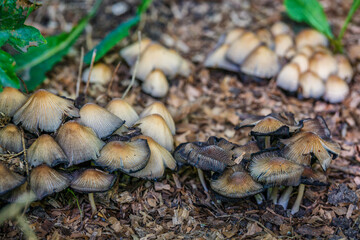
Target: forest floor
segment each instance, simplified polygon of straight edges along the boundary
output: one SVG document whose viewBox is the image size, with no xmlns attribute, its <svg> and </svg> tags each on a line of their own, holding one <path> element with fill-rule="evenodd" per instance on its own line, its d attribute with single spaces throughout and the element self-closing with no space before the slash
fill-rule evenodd
<svg viewBox="0 0 360 240">
<path fill-rule="evenodd" d="M 142 34 L 178 51 L 183 56 L 194 63 L 196 69 L 189 78 L 177 78 L 172 81 L 168 96 L 162 99 L 173 115 L 177 125 L 176 144 L 191 141 L 204 141 L 210 136 L 223 137 L 241 145 L 250 140 L 248 129 L 235 131 L 234 126 L 250 114 L 265 115 L 272 112 L 291 111 L 299 119 L 320 115 L 324 117 L 332 133 L 334 140 L 342 145 L 341 156 L 334 160 L 327 172 L 329 187 L 307 187 L 300 212 L 292 217 L 289 212 L 268 202 L 258 206 L 252 197 L 229 203 L 218 201 L 212 192 L 206 195 L 198 179 L 196 169 L 185 167 L 176 172 L 168 172 L 163 180 L 152 182 L 121 176 L 117 185 L 108 193 L 94 195 L 99 211 L 96 216 L 91 216 L 91 209 L 86 194 L 76 194 L 83 216 L 81 216 L 74 196 L 67 191 L 48 197 L 40 202 L 32 203 L 26 213 L 26 217 L 40 239 L 261 239 L 360 239 L 360 214 L 359 207 L 360 187 L 360 63 L 354 66 L 357 72 L 351 84 L 351 95 L 342 104 L 329 104 L 323 101 L 300 100 L 293 96 L 289 96 L 277 88 L 273 80 L 261 84 L 246 81 L 236 74 L 218 70 L 210 70 L 203 67 L 202 63 L 223 32 L 237 26 L 252 28 L 266 27 L 279 20 L 295 24 L 285 17 L 282 1 L 265 0 L 247 1 L 165 1 L 155 0 L 148 11 L 146 21 L 140 27 Z M 81 48 L 89 49 L 120 23 L 134 13 L 137 1 L 131 0 L 123 1 L 128 8 L 124 14 L 116 17 L 112 12 L 113 0 L 103 0 L 103 6 L 72 50 L 50 73 L 42 87 L 68 97 L 74 97 Z M 54 1 L 46 1 L 45 5 L 35 12 L 29 22 L 41 30 L 45 35 L 54 34 L 67 30 L 87 13 L 93 1 Z M 321 1 L 335 33 L 339 32 L 352 1 Z M 118 72 L 110 94 L 112 98 L 121 97 L 130 81 L 129 67 L 123 62 Z M 144 94 L 137 81 L 126 99 L 139 110 L 156 99 Z M 356 14 L 344 38 L 345 50 L 355 44 L 360 44 L 360 14 Z M 0 229 L 0 239 L 16 239 L 24 237 L 14 221 L 7 221 Z M 136 39 L 136 31 L 132 36 L 123 41 L 119 46 L 106 55 L 102 61 L 114 68 L 120 60 L 119 49 Z M 103 106 L 107 102 L 104 96 L 107 86 L 90 85 L 89 98 Z M 335 199 L 331 205 L 328 201 L 329 197 Z M 296 198 L 291 197 L 290 206 Z"/>
</svg>

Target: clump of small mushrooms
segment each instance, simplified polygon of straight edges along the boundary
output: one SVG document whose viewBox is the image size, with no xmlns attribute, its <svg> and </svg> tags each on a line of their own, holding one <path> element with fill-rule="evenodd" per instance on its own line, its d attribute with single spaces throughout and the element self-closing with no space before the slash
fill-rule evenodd
<svg viewBox="0 0 360 240">
<path fill-rule="evenodd" d="M 313 29 L 305 29 L 295 35 L 289 26 L 282 22 L 277 22 L 268 29 L 264 28 L 253 31 L 241 28 L 236 28 L 223 35 L 220 39 L 214 50 L 208 56 L 204 63 L 205 66 L 211 68 L 218 68 L 230 71 L 240 72 L 249 76 L 255 79 L 267 79 L 276 78 L 276 82 L 277 86 L 286 91 L 292 93 L 298 92 L 298 97 L 319 99 L 322 98 L 331 103 L 337 103 L 343 101 L 349 94 L 349 85 L 353 76 L 353 70 L 348 58 L 344 55 L 338 54 L 334 55 L 328 47 L 329 43 L 325 36 Z"/>
<path fill-rule="evenodd" d="M 164 97 L 168 93 L 169 87 L 168 81 L 179 75 L 187 78 L 191 72 L 191 63 L 182 57 L 175 51 L 171 49 L 168 49 L 158 43 L 152 41 L 152 40 L 146 38 L 138 42 L 136 42 L 124 48 L 120 52 L 121 56 L 131 68 L 132 74 L 136 68 L 135 77 L 143 82 L 142 85 L 142 90 L 153 97 L 160 98 Z M 136 64 L 137 58 L 139 58 L 138 64 Z"/>
<path fill-rule="evenodd" d="M 160 101 L 149 104 L 139 115 L 129 103 L 122 99 L 113 99 L 104 108 L 94 103 L 86 103 L 79 109 L 74 106 L 74 101 L 51 93 L 45 90 L 41 89 L 28 96 L 13 88 L 6 87 L 0 94 L 0 118 L 3 125 L 0 125 L 0 159 L 5 160 L 7 156 L 17 156 L 24 164 L 19 167 L 9 165 L 6 161 L 0 163 L 0 170 L 4 179 L 0 184 L 0 196 L 4 201 L 15 202 L 25 193 L 31 193 L 35 199 L 40 200 L 54 193 L 60 192 L 69 187 L 77 192 L 88 193 L 93 215 L 97 212 L 93 193 L 108 191 L 116 181 L 116 171 L 136 177 L 150 180 L 163 178 L 166 168 L 174 170 L 177 166 L 176 162 L 171 153 L 174 147 L 175 123 L 169 111 Z"/>
<path fill-rule="evenodd" d="M 205 142 L 192 142 L 180 144 L 174 151 L 174 156 L 179 166 L 186 164 L 193 166 L 198 169 L 201 182 L 207 192 L 206 181 L 202 171 L 208 172 L 210 177 L 210 186 L 213 191 L 222 196 L 233 199 L 255 196 L 258 203 L 262 202 L 263 197 L 261 193 L 267 189 L 267 197 L 275 204 L 279 204 L 286 209 L 294 187 L 298 187 L 298 194 L 291 210 L 292 215 L 298 212 L 305 190 L 305 185 L 315 185 L 322 186 L 327 185 L 325 173 L 332 159 L 336 158 L 340 152 L 340 145 L 332 140 L 330 132 L 324 119 L 319 116 L 313 119 L 304 119 L 297 122 L 293 114 L 285 112 L 278 114 L 273 113 L 266 116 L 256 116 L 243 120 L 236 128 L 252 127 L 250 134 L 254 140 L 244 145 L 239 145 L 212 136 Z"/>
</svg>

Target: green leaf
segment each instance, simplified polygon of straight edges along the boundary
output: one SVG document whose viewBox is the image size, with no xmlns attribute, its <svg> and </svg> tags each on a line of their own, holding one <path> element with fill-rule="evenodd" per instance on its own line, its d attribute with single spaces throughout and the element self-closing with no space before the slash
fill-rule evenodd
<svg viewBox="0 0 360 240">
<path fill-rule="evenodd" d="M 13 30 L 22 27 L 26 19 L 30 13 L 41 5 L 41 4 L 36 3 L 36 1 L 30 2 L 32 1 L 26 0 L 2 0 L 0 3 L 0 29 L 6 29 Z"/>
<path fill-rule="evenodd" d="M 76 41 L 88 23 L 91 17 L 93 17 L 101 2 L 101 0 L 98 0 L 88 15 L 83 19 L 68 33 L 63 33 L 55 36 L 51 36 L 46 38 L 48 44 L 35 48 L 30 48 L 28 52 L 20 54 L 14 56 L 16 63 L 16 72 L 21 75 L 27 86 L 29 91 L 34 90 L 37 86 L 43 82 L 45 78 L 45 74 L 58 62 L 67 54 L 70 48 Z"/>
<path fill-rule="evenodd" d="M 142 0 L 142 2 L 139 6 L 137 10 L 137 14 L 141 15 L 142 14 L 145 12 L 146 12 L 146 11 L 152 2 L 152 0 Z"/>
<path fill-rule="evenodd" d="M 294 20 L 300 22 L 304 22 L 308 24 L 325 35 L 329 38 L 333 39 L 334 37 L 321 4 L 316 0 L 285 0 L 284 3 L 287 12 L 290 17 Z"/>
<path fill-rule="evenodd" d="M 2 86 L 8 86 L 16 88 L 20 88 L 20 83 L 18 77 L 16 76 L 14 68 L 15 62 L 11 55 L 1 50 L 0 51 L 0 89 L 2 89 Z"/>
<path fill-rule="evenodd" d="M 95 47 L 84 56 L 84 63 L 86 64 L 90 64 L 92 57 L 93 52 L 96 48 L 97 54 L 96 52 L 95 62 L 97 61 L 103 56 L 113 47 L 121 40 L 129 35 L 129 30 L 140 21 L 140 16 L 138 15 L 119 25 L 117 28 L 112 31 Z"/>
<path fill-rule="evenodd" d="M 13 30 L 6 30 L 0 31 L 0 37 L 4 32 L 4 36 L 7 32 L 8 36 L 8 43 L 13 46 L 16 50 L 23 52 L 27 51 L 29 47 L 34 46 L 38 46 L 46 43 L 45 39 L 41 34 L 39 30 L 31 26 L 23 25 L 23 26 L 17 29 Z"/>
</svg>

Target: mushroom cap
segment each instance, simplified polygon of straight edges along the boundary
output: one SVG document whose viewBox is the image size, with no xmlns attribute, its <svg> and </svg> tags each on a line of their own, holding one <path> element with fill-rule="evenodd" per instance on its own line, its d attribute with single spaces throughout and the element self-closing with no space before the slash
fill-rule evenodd
<svg viewBox="0 0 360 240">
<path fill-rule="evenodd" d="M 290 92 L 296 92 L 298 88 L 299 82 L 300 70 L 299 66 L 295 63 L 287 63 L 282 69 L 278 75 L 276 81 L 277 86 L 281 88 Z"/>
<path fill-rule="evenodd" d="M 293 59 L 292 57 L 291 63 L 296 63 L 299 67 L 301 73 L 306 72 L 309 68 L 309 60 L 307 56 L 301 53 L 297 54 Z"/>
<path fill-rule="evenodd" d="M 143 118 L 152 114 L 158 114 L 164 119 L 168 126 L 171 131 L 172 134 L 175 135 L 176 131 L 175 123 L 172 117 L 172 116 L 166 107 L 163 103 L 159 101 L 155 101 L 149 105 L 140 113 L 140 117 Z"/>
<path fill-rule="evenodd" d="M 256 141 L 251 141 L 247 143 L 234 148 L 232 151 L 234 152 L 234 157 L 236 158 L 242 155 L 243 155 L 243 159 L 249 160 L 251 157 L 251 155 L 260 151 L 260 149 Z"/>
<path fill-rule="evenodd" d="M 4 127 L 0 129 L 0 147 L 11 152 L 18 153 L 22 151 L 23 150 L 22 135 L 21 130 L 15 125 L 13 124 L 9 124 Z"/>
<path fill-rule="evenodd" d="M 332 103 L 338 103 L 343 101 L 348 95 L 350 91 L 348 84 L 346 81 L 335 75 L 331 75 L 327 80 L 325 86 L 325 90 L 324 99 L 329 102 Z"/>
<path fill-rule="evenodd" d="M 300 184 L 300 178 L 302 173 L 304 169 L 301 165 L 281 157 L 278 153 L 274 152 L 265 152 L 253 156 L 249 168 L 250 174 L 255 180 L 270 186 L 278 186 L 282 185 L 289 186 L 296 186 Z"/>
<path fill-rule="evenodd" d="M 115 183 L 116 177 L 115 175 L 104 172 L 98 169 L 84 169 L 76 171 L 72 175 L 72 180 L 70 186 L 73 189 L 78 192 L 85 193 L 90 193 L 105 192 L 109 190 L 113 185 Z"/>
<path fill-rule="evenodd" d="M 300 126 L 302 125 L 296 126 L 289 126 L 275 118 L 271 116 L 268 116 L 258 122 L 253 128 L 250 134 L 250 135 L 255 136 L 268 136 L 272 135 L 277 136 L 285 136 L 289 135 L 290 132 L 294 132 L 302 127 Z"/>
<path fill-rule="evenodd" d="M 98 138 L 95 133 L 91 128 L 83 126 L 78 123 L 73 121 L 70 121 L 61 126 L 56 137 L 56 140 L 64 151 L 69 161 L 69 166 L 74 165 L 90 160 L 98 158 L 101 149 L 105 143 Z"/>
<path fill-rule="evenodd" d="M 274 40 L 271 33 L 268 29 L 264 28 L 260 28 L 262 29 L 258 29 L 256 32 L 257 37 L 261 40 L 260 41 L 267 45 L 270 49 L 273 49 L 274 47 Z"/>
<path fill-rule="evenodd" d="M 310 71 L 306 71 L 308 72 L 305 72 L 300 75 L 299 84 L 302 90 L 302 93 L 305 98 L 313 98 L 318 99 L 324 95 L 325 91 L 325 85 L 319 76 L 318 75 Z"/>
<path fill-rule="evenodd" d="M 22 107 L 14 114 L 13 119 L 14 123 L 18 125 L 20 122 L 24 128 L 33 133 L 38 133 L 38 131 L 54 132 L 58 129 L 62 122 L 64 115 L 71 117 L 79 117 L 78 109 L 74 105 L 74 101 L 60 97 L 53 94 L 45 90 L 41 89 L 38 90 L 30 96 Z"/>
<path fill-rule="evenodd" d="M 221 175 L 218 179 L 212 179 L 210 183 L 211 189 L 223 196 L 231 198 L 242 198 L 260 193 L 265 189 L 260 183 L 255 182 L 249 174 L 243 170 L 243 168 L 239 165 L 234 166 L 226 169 Z"/>
<path fill-rule="evenodd" d="M 189 77 L 191 73 L 193 68 L 194 68 L 191 62 L 183 58 L 182 58 L 180 66 L 178 70 L 178 74 L 183 77 Z"/>
<path fill-rule="evenodd" d="M 18 174 L 13 172 L 2 163 L 0 161 L 0 175 L 2 179 L 0 182 L 0 195 L 3 195 L 21 185 L 26 181 L 26 178 Z"/>
<path fill-rule="evenodd" d="M 304 55 L 308 58 L 311 58 L 314 53 L 315 49 L 314 51 L 314 48 L 308 45 L 301 47 L 298 51 L 299 54 L 303 54 Z"/>
<path fill-rule="evenodd" d="M 337 61 L 337 70 L 338 70 L 336 74 L 341 78 L 345 80 L 346 82 L 350 83 L 354 73 L 353 69 L 348 59 L 348 58 L 343 55 L 337 54 L 335 57 Z"/>
<path fill-rule="evenodd" d="M 103 108 L 95 104 L 91 103 L 86 103 L 80 110 L 80 122 L 84 125 L 88 127 L 92 128 L 99 138 L 103 138 L 108 136 L 114 132 L 115 130 L 119 128 L 124 124 L 124 120 L 121 119 L 114 114 Z"/>
<path fill-rule="evenodd" d="M 115 98 L 108 103 L 106 107 L 107 110 L 115 115 L 120 118 L 124 120 L 126 125 L 129 126 L 133 125 L 139 118 L 138 114 L 136 112 L 132 106 L 124 100 L 119 98 Z"/>
<path fill-rule="evenodd" d="M 140 139 L 145 139 L 147 142 L 150 149 L 150 157 L 148 162 L 146 166 L 142 169 L 134 173 L 128 174 L 134 177 L 148 179 L 158 179 L 164 176 L 165 168 L 166 167 L 172 170 L 176 169 L 176 162 L 175 160 L 168 150 L 167 150 L 150 137 L 141 135 L 134 138 L 135 140 Z"/>
<path fill-rule="evenodd" d="M 239 65 L 243 63 L 245 59 L 249 56 L 251 52 L 257 48 L 261 43 L 261 42 L 255 34 L 251 32 L 245 32 L 237 39 L 231 43 L 229 48 L 226 54 L 226 57 L 231 61 Z"/>
<path fill-rule="evenodd" d="M 292 33 L 291 29 L 288 25 L 283 22 L 279 21 L 276 22 L 272 25 L 270 29 L 271 33 L 275 36 L 282 34 L 290 34 Z"/>
<path fill-rule="evenodd" d="M 287 59 L 288 60 L 293 58 L 297 53 L 297 52 L 294 47 L 290 47 L 292 48 L 289 48 L 286 52 L 284 56 L 286 60 Z"/>
<path fill-rule="evenodd" d="M 102 84 L 104 85 L 110 82 L 112 76 L 112 72 L 110 68 L 106 64 L 100 63 L 98 63 L 93 66 L 93 67 L 90 78 L 90 83 Z M 83 82 L 87 82 L 89 76 L 90 70 L 90 68 L 86 68 L 83 73 L 82 80 Z"/>
<path fill-rule="evenodd" d="M 282 57 L 286 55 L 287 50 L 294 46 L 293 40 L 291 36 L 288 34 L 280 34 L 276 36 L 274 42 L 275 40 L 275 52 L 278 56 Z"/>
<path fill-rule="evenodd" d="M 14 202 L 21 203 L 29 203 L 31 199 L 32 200 L 35 200 L 36 198 L 35 193 L 30 189 L 28 189 L 29 184 L 28 183 L 26 180 L 23 184 L 15 188 L 6 194 L 2 196 L 1 197 L 1 198 L 9 203 L 16 203 Z"/>
<path fill-rule="evenodd" d="M 239 72 L 239 66 L 231 62 L 226 58 L 226 54 L 228 51 L 230 45 L 228 44 L 223 44 L 216 49 L 211 52 L 207 57 L 204 63 L 204 66 L 208 68 L 217 68 L 235 72 Z"/>
<path fill-rule="evenodd" d="M 162 71 L 165 75 L 171 79 L 177 75 L 183 63 L 183 59 L 178 53 L 173 50 L 170 50 L 158 44 L 154 43 L 147 47 L 145 51 L 141 55 L 136 74 L 136 76 L 139 80 L 144 81 L 147 77 L 154 69 L 158 69 Z M 156 59 L 156 61 L 153 60 Z"/>
<path fill-rule="evenodd" d="M 280 64 L 277 55 L 272 50 L 265 46 L 260 46 L 251 53 L 245 60 L 242 64 L 241 69 L 242 72 L 246 74 L 262 78 L 270 78 L 276 75 L 278 72 L 280 68 Z"/>
<path fill-rule="evenodd" d="M 236 28 L 235 28 L 231 30 L 225 35 L 224 34 L 224 38 L 222 42 L 221 40 L 221 44 L 230 44 L 240 37 L 244 32 L 245 34 L 245 29 L 243 28 L 238 28 L 240 27 Z"/>
<path fill-rule="evenodd" d="M 165 97 L 167 94 L 169 89 L 169 85 L 165 75 L 164 74 L 161 70 L 156 69 L 149 73 L 149 74 L 142 85 L 142 90 L 146 93 L 154 97 L 159 98 Z"/>
<path fill-rule="evenodd" d="M 131 142 L 117 141 L 113 141 L 106 144 L 100 152 L 100 157 L 94 161 L 96 164 L 103 167 L 112 172 L 113 171 L 120 170 L 126 173 L 130 173 L 138 171 L 146 166 L 149 160 L 150 156 L 150 150 L 147 141 L 144 139 L 138 139 Z"/>
<path fill-rule="evenodd" d="M 163 117 L 162 117 L 158 114 L 152 114 L 142 118 L 135 123 L 135 127 L 136 126 L 141 129 L 142 134 L 146 136 L 149 136 L 166 149 L 171 152 L 174 148 L 174 140 L 171 131 Z"/>
<path fill-rule="evenodd" d="M 70 179 L 66 175 L 55 170 L 51 168 L 46 165 L 41 165 L 36 167 L 31 170 L 30 177 L 30 187 L 37 197 L 38 200 L 40 200 L 47 196 L 52 194 L 63 190 L 68 187 L 70 183 Z"/>
<path fill-rule="evenodd" d="M 42 164 L 45 164 L 51 167 L 64 163 L 67 164 L 69 163 L 66 156 L 64 152 L 55 140 L 49 135 L 44 134 L 39 137 L 36 140 L 30 147 L 27 151 L 28 157 L 28 162 L 31 167 L 36 167 Z"/>
<path fill-rule="evenodd" d="M 324 53 L 315 53 L 311 58 L 309 62 L 309 70 L 317 74 L 321 79 L 325 80 L 332 74 L 336 73 L 337 69 L 337 64 L 336 60 L 332 55 Z"/>
<path fill-rule="evenodd" d="M 139 54 L 143 53 L 147 47 L 151 44 L 151 40 L 147 38 L 145 38 L 141 40 L 139 49 L 139 42 L 137 41 L 122 49 L 121 48 L 120 54 L 122 58 L 126 61 L 129 66 L 133 66 L 134 65 Z"/>
<path fill-rule="evenodd" d="M 298 33 L 298 34 L 295 39 L 296 45 L 298 49 L 300 49 L 304 46 L 308 45 L 311 46 L 315 46 L 319 45 L 326 46 L 328 45 L 328 40 L 324 35 L 317 31 L 313 29 L 305 29 Z"/>
<path fill-rule="evenodd" d="M 314 170 L 313 168 L 309 167 L 304 167 L 304 170 L 301 177 L 301 182 L 302 184 L 320 186 L 326 186 L 327 184 L 327 178 L 323 171 L 319 171 L 318 169 Z"/>
<path fill-rule="evenodd" d="M 186 163 L 190 165 L 205 171 L 223 172 L 226 167 L 235 165 L 235 163 L 232 159 L 232 155 L 230 151 L 225 150 L 219 146 L 213 145 L 203 145 L 195 143 L 186 143 L 178 146 L 174 152 L 175 159 L 181 163 Z"/>
<path fill-rule="evenodd" d="M 18 109 L 22 106 L 23 106 L 27 99 L 27 96 L 26 96 L 21 92 L 17 89 L 10 87 L 4 87 L 2 92 L 0 92 L 0 112 L 5 114 L 7 116 L 12 117 Z"/>
<path fill-rule="evenodd" d="M 220 138 L 213 136 L 210 136 L 205 144 L 211 145 L 215 145 L 225 150 L 226 151 L 231 151 L 235 148 L 239 146 L 238 145 L 233 143 L 229 141 L 224 138 Z M 201 144 L 198 146 L 202 146 Z"/>
<path fill-rule="evenodd" d="M 301 120 L 303 127 L 301 130 L 303 132 L 312 132 L 316 134 L 322 138 L 331 138 L 331 133 L 328 127 L 324 118 L 320 116 L 316 116 L 316 118 L 310 119 L 312 118 Z"/>
<path fill-rule="evenodd" d="M 296 134 L 290 138 L 280 140 L 285 146 L 282 150 L 282 154 L 288 159 L 296 163 L 305 165 L 309 165 L 313 155 L 318 160 L 322 167 L 325 172 L 328 167 L 332 159 L 336 158 L 341 152 L 340 145 L 329 138 L 322 138 L 316 134 L 311 132 L 301 132 Z"/>
</svg>

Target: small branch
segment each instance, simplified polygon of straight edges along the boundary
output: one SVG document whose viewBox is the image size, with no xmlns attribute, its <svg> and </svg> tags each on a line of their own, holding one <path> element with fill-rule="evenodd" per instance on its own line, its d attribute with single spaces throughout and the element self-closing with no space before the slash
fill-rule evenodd
<svg viewBox="0 0 360 240">
<path fill-rule="evenodd" d="M 110 97 L 110 91 L 114 80 L 117 72 L 121 64 L 121 62 L 119 62 L 115 68 L 113 72 L 112 77 L 107 89 L 107 93 L 106 95 Z"/>
<path fill-rule="evenodd" d="M 29 93 L 28 89 L 24 81 L 21 77 L 17 77 L 19 78 L 21 82 L 24 87 L 25 90 L 28 95 Z"/>
<path fill-rule="evenodd" d="M 81 83 L 81 79 L 83 64 L 84 53 L 84 49 L 85 48 L 81 47 L 81 51 L 80 62 L 78 72 L 78 74 L 76 88 L 76 94 L 75 98 L 77 98 L 79 95 L 80 87 Z"/>
<path fill-rule="evenodd" d="M 84 89 L 84 96 L 86 97 L 87 90 L 89 86 L 91 74 L 93 67 L 96 55 L 97 50 L 95 48 L 92 55 L 91 63 L 90 66 L 89 73 L 85 88 Z"/>
</svg>

